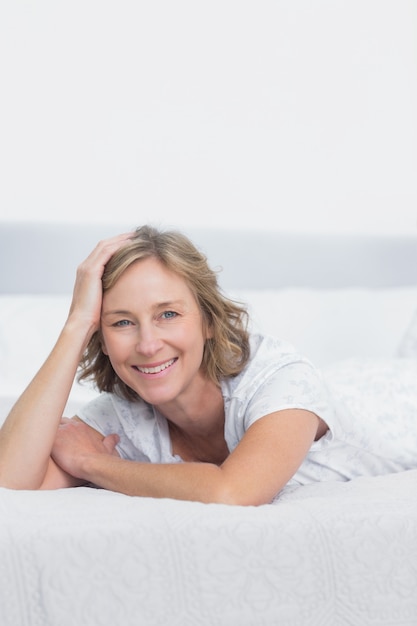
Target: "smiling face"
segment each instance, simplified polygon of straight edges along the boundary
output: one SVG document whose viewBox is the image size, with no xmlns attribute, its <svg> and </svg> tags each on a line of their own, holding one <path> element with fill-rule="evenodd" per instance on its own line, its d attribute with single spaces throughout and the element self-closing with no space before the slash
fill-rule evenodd
<svg viewBox="0 0 417 626">
<path fill-rule="evenodd" d="M 208 382 L 201 367 L 205 341 L 210 335 L 205 329 L 200 309 L 192 292 L 182 277 L 167 269 L 157 258 L 149 257 L 134 263 L 126 269 L 114 285 L 104 293 L 103 298 L 101 327 L 103 340 L 103 351 L 107 354 L 116 373 L 123 382 L 130 387 L 145 401 L 158 407 L 166 415 L 171 410 L 194 402 Z"/>
</svg>

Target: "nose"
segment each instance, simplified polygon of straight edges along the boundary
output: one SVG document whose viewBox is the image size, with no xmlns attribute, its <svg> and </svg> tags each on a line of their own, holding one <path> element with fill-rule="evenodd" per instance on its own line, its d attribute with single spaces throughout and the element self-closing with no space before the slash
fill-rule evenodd
<svg viewBox="0 0 417 626">
<path fill-rule="evenodd" d="M 147 357 L 150 357 L 157 353 L 163 346 L 163 341 L 159 334 L 157 329 L 151 325 L 147 325 L 146 327 L 142 326 L 138 329 L 138 334 L 136 344 L 136 351 L 141 354 Z"/>
</svg>

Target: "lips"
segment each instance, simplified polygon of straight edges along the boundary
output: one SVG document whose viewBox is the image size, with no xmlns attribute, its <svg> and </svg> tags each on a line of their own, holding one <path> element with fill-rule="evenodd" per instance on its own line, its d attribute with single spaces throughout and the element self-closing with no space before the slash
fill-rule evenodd
<svg viewBox="0 0 417 626">
<path fill-rule="evenodd" d="M 173 358 L 166 362 L 156 366 L 152 367 L 145 367 L 135 366 L 135 368 L 139 371 L 144 374 L 157 374 L 163 371 L 172 365 L 177 359 L 178 358 Z"/>
</svg>

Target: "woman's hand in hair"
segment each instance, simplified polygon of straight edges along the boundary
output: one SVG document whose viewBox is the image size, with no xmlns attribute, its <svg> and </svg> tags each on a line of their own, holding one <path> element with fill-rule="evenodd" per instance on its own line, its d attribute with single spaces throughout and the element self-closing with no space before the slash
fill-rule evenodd
<svg viewBox="0 0 417 626">
<path fill-rule="evenodd" d="M 132 238 L 133 233 L 125 233 L 99 242 L 86 259 L 78 266 L 71 305 L 68 320 L 75 320 L 85 322 L 91 327 L 91 335 L 99 328 L 102 298 L 102 277 L 106 264 L 114 254 Z"/>
</svg>

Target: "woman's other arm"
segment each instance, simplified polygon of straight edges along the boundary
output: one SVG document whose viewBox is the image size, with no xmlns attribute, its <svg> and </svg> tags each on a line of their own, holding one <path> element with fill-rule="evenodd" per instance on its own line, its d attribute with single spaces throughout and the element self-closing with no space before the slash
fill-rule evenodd
<svg viewBox="0 0 417 626">
<path fill-rule="evenodd" d="M 267 415 L 254 423 L 247 431 L 239 444 L 220 466 L 209 463 L 192 462 L 171 464 L 157 464 L 141 463 L 121 459 L 108 452 L 103 444 L 90 435 L 91 428 L 78 421 L 69 420 L 59 431 L 53 452 L 54 459 L 71 474 L 107 489 L 131 495 L 244 505 L 260 505 L 270 502 L 295 473 L 307 454 L 317 434 L 321 422 L 316 415 L 306 410 L 288 409 Z"/>
</svg>

